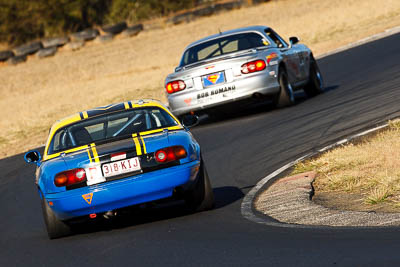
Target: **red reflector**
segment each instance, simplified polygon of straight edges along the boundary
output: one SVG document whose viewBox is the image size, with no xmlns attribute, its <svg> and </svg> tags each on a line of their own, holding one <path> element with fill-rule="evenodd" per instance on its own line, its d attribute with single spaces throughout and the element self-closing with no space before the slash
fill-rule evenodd
<svg viewBox="0 0 400 267">
<path fill-rule="evenodd" d="M 96 218 L 98 216 L 94 213 L 92 214 L 91 214 L 88 216 L 92 219 Z"/>
<path fill-rule="evenodd" d="M 155 155 L 156 155 L 156 161 L 161 162 L 165 162 L 167 159 L 167 155 L 165 151 L 164 150 L 160 150 L 158 151 L 157 151 Z"/>
</svg>

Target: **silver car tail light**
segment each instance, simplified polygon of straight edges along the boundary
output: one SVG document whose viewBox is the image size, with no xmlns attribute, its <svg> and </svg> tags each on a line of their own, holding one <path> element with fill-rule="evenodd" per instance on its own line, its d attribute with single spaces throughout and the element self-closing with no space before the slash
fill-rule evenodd
<svg viewBox="0 0 400 267">
<path fill-rule="evenodd" d="M 186 85 L 184 81 L 180 80 L 176 80 L 176 81 L 169 82 L 166 86 L 166 89 L 167 93 L 171 94 L 185 89 L 186 87 Z"/>
</svg>

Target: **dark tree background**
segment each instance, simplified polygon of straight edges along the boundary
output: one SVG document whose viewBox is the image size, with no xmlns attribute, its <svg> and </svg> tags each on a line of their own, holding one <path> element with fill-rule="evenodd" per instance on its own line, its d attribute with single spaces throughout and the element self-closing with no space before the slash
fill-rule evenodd
<svg viewBox="0 0 400 267">
<path fill-rule="evenodd" d="M 181 9 L 193 7 L 197 1 L 195 0 L 0 0 L 0 42 L 5 42 L 11 45 L 17 45 L 34 39 L 61 35 L 82 30 L 97 25 L 102 25 L 125 21 L 129 23 L 133 23 L 153 17 L 164 16 Z"/>
</svg>

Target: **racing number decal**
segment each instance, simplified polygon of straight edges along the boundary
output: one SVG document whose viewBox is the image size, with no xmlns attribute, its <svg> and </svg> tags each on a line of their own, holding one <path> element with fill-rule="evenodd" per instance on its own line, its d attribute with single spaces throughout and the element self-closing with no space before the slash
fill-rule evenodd
<svg viewBox="0 0 400 267">
<path fill-rule="evenodd" d="M 90 193 L 82 195 L 83 199 L 90 205 L 92 201 L 93 195 L 93 193 Z"/>
</svg>

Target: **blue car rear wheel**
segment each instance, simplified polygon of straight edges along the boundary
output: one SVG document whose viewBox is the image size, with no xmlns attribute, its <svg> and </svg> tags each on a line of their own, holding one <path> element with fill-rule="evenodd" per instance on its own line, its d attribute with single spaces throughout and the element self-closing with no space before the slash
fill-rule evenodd
<svg viewBox="0 0 400 267">
<path fill-rule="evenodd" d="M 209 178 L 205 166 L 202 160 L 198 179 L 193 189 L 187 192 L 186 191 L 185 199 L 187 206 L 192 210 L 196 212 L 208 210 L 212 209 L 214 206 L 214 197 L 213 192 Z"/>
<path fill-rule="evenodd" d="M 53 239 L 69 235 L 72 233 L 71 228 L 68 224 L 62 221 L 57 218 L 52 210 L 49 206 L 47 202 L 43 196 L 42 198 L 42 206 L 43 216 L 48 234 L 49 238 Z"/>
</svg>

